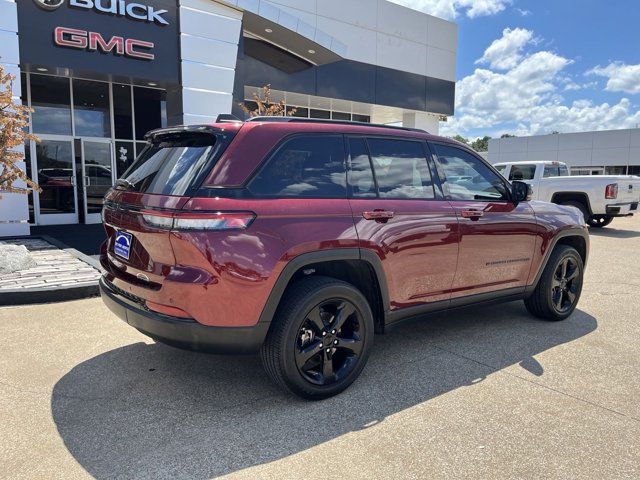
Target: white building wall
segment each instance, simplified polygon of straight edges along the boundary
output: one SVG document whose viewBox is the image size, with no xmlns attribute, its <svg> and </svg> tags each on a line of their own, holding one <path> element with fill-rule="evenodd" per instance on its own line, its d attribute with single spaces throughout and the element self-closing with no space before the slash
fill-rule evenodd
<svg viewBox="0 0 640 480">
<path fill-rule="evenodd" d="M 211 0 L 180 0 L 180 25 L 183 116 L 183 124 L 205 123 L 214 121 L 218 114 L 231 112 L 233 97 L 233 88 L 238 47 L 242 25 L 242 13 L 238 10 Z"/>
<path fill-rule="evenodd" d="M 383 0 L 267 0 L 280 9 L 299 17 L 316 29 L 332 36 L 346 45 L 347 49 L 343 56 L 348 59 L 433 77 L 455 82 L 455 69 L 457 45 L 457 24 Z M 236 0 L 241 4 L 243 0 Z"/>
<path fill-rule="evenodd" d="M 14 0 L 0 0 L 0 61 L 6 73 L 14 74 L 13 93 L 15 102 L 20 103 L 21 89 L 20 79 L 17 10 L 17 6 Z M 28 195 L 0 192 L 0 237 L 8 236 L 29 235 L 28 217 Z M 24 169 L 24 162 L 20 165 Z M 20 147 L 21 152 L 25 150 Z"/>
<path fill-rule="evenodd" d="M 566 163 L 572 167 L 640 166 L 640 129 L 617 130 L 586 132 L 524 137 L 515 137 L 496 139 L 491 139 L 489 143 L 488 158 L 491 163 L 515 161 L 556 160 Z"/>
</svg>

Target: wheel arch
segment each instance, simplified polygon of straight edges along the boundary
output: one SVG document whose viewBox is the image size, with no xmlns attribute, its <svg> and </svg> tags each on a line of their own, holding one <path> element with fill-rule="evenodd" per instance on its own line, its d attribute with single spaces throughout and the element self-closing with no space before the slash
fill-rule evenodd
<svg viewBox="0 0 640 480">
<path fill-rule="evenodd" d="M 389 300 L 386 279 L 380 259 L 373 251 L 355 248 L 341 248 L 304 253 L 295 257 L 285 265 L 269 295 L 258 322 L 271 322 L 287 288 L 298 279 L 311 275 L 321 275 L 346 281 L 360 290 L 367 299 L 374 315 L 375 330 L 378 334 L 383 331 L 387 313 L 389 309 Z"/>
<path fill-rule="evenodd" d="M 546 267 L 550 257 L 555 248 L 559 245 L 567 245 L 576 249 L 580 255 L 585 266 L 588 260 L 589 238 L 586 228 L 579 228 L 575 227 L 560 231 L 556 234 L 546 251 L 533 282 L 526 288 L 526 293 L 531 293 L 537 285 Z"/>
<path fill-rule="evenodd" d="M 583 204 L 587 210 L 590 215 L 593 215 L 593 211 L 591 207 L 590 202 L 588 195 L 584 192 L 574 191 L 566 191 L 562 192 L 555 192 L 551 198 L 551 202 L 557 204 L 561 204 L 570 201 L 575 201 Z"/>
</svg>

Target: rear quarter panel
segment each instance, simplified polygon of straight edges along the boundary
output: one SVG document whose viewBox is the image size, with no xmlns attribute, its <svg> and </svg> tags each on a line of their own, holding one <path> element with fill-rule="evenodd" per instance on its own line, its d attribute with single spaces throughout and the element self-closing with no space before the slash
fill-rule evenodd
<svg viewBox="0 0 640 480">
<path fill-rule="evenodd" d="M 182 289 L 172 305 L 183 304 L 188 312 L 203 324 L 221 326 L 250 326 L 256 324 L 269 297 L 270 292 L 286 264 L 296 256 L 313 251 L 340 248 L 358 248 L 358 242 L 348 201 L 344 199 L 325 199 L 318 201 L 307 199 L 276 199 L 242 200 L 219 198 L 193 198 L 185 206 L 186 210 L 229 211 L 251 211 L 257 214 L 255 221 L 246 230 L 214 232 L 172 232 L 171 241 L 177 264 L 197 267 L 211 276 L 212 280 L 196 289 Z"/>
</svg>

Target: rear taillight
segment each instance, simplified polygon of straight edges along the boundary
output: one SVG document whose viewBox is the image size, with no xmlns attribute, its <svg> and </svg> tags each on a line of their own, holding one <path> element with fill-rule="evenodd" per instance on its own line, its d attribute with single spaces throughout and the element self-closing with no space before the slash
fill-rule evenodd
<svg viewBox="0 0 640 480">
<path fill-rule="evenodd" d="M 149 225 L 158 228 L 178 231 L 191 230 L 208 231 L 242 229 L 246 229 L 252 223 L 255 218 L 255 214 L 251 212 L 182 212 L 170 213 L 151 211 L 144 211 L 142 214 L 144 221 Z"/>
<path fill-rule="evenodd" d="M 605 198 L 608 199 L 616 199 L 618 194 L 618 185 L 619 184 L 615 183 L 614 184 L 610 184 L 606 186 L 605 191 Z"/>
</svg>

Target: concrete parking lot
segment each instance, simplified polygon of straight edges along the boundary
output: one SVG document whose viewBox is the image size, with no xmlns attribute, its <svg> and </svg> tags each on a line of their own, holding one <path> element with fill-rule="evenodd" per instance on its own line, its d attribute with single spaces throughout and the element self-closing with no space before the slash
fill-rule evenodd
<svg viewBox="0 0 640 480">
<path fill-rule="evenodd" d="M 376 337 L 375 350 L 361 378 L 346 393 L 322 402 L 309 403 L 284 394 L 272 386 L 263 374 L 258 357 L 230 357 L 196 354 L 157 345 L 110 314 L 98 299 L 25 307 L 0 308 L 0 478 L 207 478 L 227 475 L 232 478 L 608 478 L 640 478 L 640 218 L 614 220 L 610 228 L 592 232 L 591 256 L 581 301 L 575 314 L 563 323 L 548 323 L 531 318 L 520 302 L 456 312 L 405 325 L 390 334 Z"/>
</svg>

